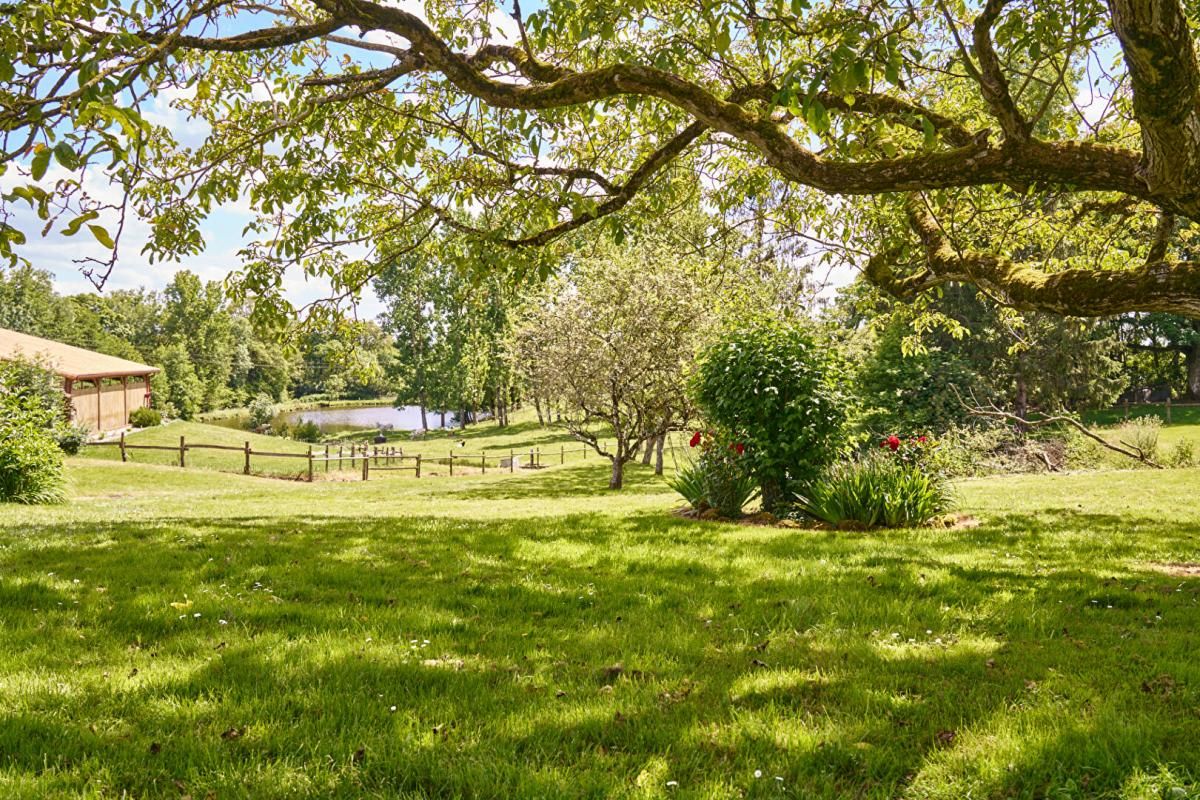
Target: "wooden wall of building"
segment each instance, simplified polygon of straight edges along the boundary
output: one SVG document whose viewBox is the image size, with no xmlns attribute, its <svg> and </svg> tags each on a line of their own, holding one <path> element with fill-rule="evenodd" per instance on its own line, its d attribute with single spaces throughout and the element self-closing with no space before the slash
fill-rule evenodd
<svg viewBox="0 0 1200 800">
<path fill-rule="evenodd" d="M 69 392 L 73 414 L 73 421 L 93 431 L 110 431 L 126 427 L 130 412 L 147 405 L 149 390 L 146 378 L 128 378 L 124 383 L 119 379 L 75 381 L 70 387 Z"/>
</svg>

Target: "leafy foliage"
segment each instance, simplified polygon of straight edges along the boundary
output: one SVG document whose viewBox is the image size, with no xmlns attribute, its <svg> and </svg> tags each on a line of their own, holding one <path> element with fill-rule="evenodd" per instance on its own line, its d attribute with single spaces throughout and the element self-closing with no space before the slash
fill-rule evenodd
<svg viewBox="0 0 1200 800">
<path fill-rule="evenodd" d="M 129 422 L 133 427 L 140 428 L 146 428 L 158 426 L 162 423 L 162 415 L 158 409 L 146 407 L 142 407 L 134 410 L 130 414 Z"/>
<path fill-rule="evenodd" d="M 844 441 L 845 399 L 838 386 L 841 374 L 831 348 L 819 342 L 801 323 L 759 318 L 736 324 L 703 352 L 694 382 L 694 396 L 706 418 L 725 429 L 745 445 L 748 467 L 760 486 L 764 508 L 773 510 L 791 488 L 810 484 L 836 456 Z"/>
<path fill-rule="evenodd" d="M 253 399 L 248 407 L 248 423 L 252 429 L 259 430 L 270 424 L 277 412 L 276 405 L 271 397 L 265 394 L 259 394 Z"/>
<path fill-rule="evenodd" d="M 694 510 L 703 511 L 712 508 L 725 518 L 736 518 L 759 491 L 755 481 L 746 468 L 744 452 L 739 452 L 739 443 L 728 441 L 728 437 L 715 435 L 711 432 L 706 436 L 698 432 L 692 438 L 681 465 L 677 463 L 675 473 L 667 478 L 667 483 L 685 499 Z"/>
<path fill-rule="evenodd" d="M 890 527 L 912 527 L 926 524 L 951 508 L 953 498 L 947 480 L 935 472 L 928 471 L 919 464 L 894 457 L 892 453 L 871 453 L 867 457 L 835 465 L 797 497 L 798 507 L 807 514 L 835 526 Z"/>
<path fill-rule="evenodd" d="M 1159 437 L 1163 423 L 1159 417 L 1147 415 L 1135 417 L 1123 423 L 1120 428 L 1119 435 L 1120 440 L 1127 443 L 1143 453 L 1148 458 L 1153 459 L 1157 456 Z"/>
<path fill-rule="evenodd" d="M 0 501 L 30 504 L 59 502 L 64 498 L 63 455 L 54 435 L 58 420 L 54 411 L 46 406 L 36 394 L 21 392 L 0 386 Z"/>
</svg>

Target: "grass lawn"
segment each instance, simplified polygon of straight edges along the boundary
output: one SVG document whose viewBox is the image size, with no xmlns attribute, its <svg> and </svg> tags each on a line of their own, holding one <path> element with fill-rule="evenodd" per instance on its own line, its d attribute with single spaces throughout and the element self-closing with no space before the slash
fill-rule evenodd
<svg viewBox="0 0 1200 800">
<path fill-rule="evenodd" d="M 1193 501 L 1200 471 L 1127 471 L 967 481 L 960 488 L 961 507 L 982 523 L 974 529 L 833 533 L 694 522 L 668 513 L 678 501 L 646 468 L 632 468 L 625 491 L 609 494 L 599 461 L 513 476 L 492 474 L 451 480 L 294 483 L 143 464 L 102 463 L 81 457 L 70 464 L 72 501 L 53 509 L 0 506 L 0 797 L 377 797 L 974 797 L 1196 797 L 1200 791 L 1200 577 L 1165 573 L 1154 564 L 1200 561 L 1200 510 Z"/>
</svg>

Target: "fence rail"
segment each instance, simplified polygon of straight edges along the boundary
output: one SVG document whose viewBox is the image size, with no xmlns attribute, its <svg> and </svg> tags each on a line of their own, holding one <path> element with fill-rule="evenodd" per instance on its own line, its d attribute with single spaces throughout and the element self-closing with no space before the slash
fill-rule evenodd
<svg viewBox="0 0 1200 800">
<path fill-rule="evenodd" d="M 592 449 L 586 445 L 575 447 L 559 446 L 557 452 L 536 447 L 525 450 L 509 449 L 507 453 L 465 453 L 450 449 L 444 457 L 425 454 L 405 454 L 402 447 L 357 445 L 325 445 L 323 453 L 314 451 L 311 445 L 306 452 L 284 452 L 253 449 L 249 440 L 240 446 L 187 441 L 185 436 L 180 436 L 178 445 L 129 444 L 123 432 L 119 440 L 87 443 L 89 447 L 118 447 L 122 463 L 129 461 L 132 450 L 176 452 L 178 466 L 187 467 L 187 454 L 194 450 L 209 450 L 243 453 L 242 473 L 252 475 L 252 458 L 303 459 L 306 479 L 312 482 L 320 465 L 324 465 L 323 472 L 344 471 L 348 461 L 350 471 L 361 474 L 361 480 L 369 480 L 371 472 L 413 472 L 416 478 L 422 477 L 422 465 L 436 464 L 448 466 L 449 475 L 453 476 L 456 469 L 476 469 L 485 475 L 490 467 L 515 474 L 517 469 L 539 469 L 554 463 L 565 464 L 568 456 L 579 453 L 585 461 Z M 668 444 L 666 449 L 674 449 L 674 445 Z"/>
</svg>

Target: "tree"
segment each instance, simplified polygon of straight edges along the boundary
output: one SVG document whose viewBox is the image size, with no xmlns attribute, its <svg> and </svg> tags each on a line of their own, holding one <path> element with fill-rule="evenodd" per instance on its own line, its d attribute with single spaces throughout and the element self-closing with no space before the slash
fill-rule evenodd
<svg viewBox="0 0 1200 800">
<path fill-rule="evenodd" d="M 1113 331 L 1131 352 L 1125 361 L 1131 388 L 1164 383 L 1181 396 L 1193 401 L 1200 400 L 1200 321 L 1180 316 L 1161 313 L 1123 315 L 1112 322 Z"/>
<path fill-rule="evenodd" d="M 115 6 L 95 0 L 39 0 L 1 6 L 0 159 L 29 177 L 4 198 L 0 218 L 20 203 L 69 234 L 87 230 L 109 254 L 84 263 L 85 274 L 102 283 L 115 263 L 119 228 L 130 212 L 152 223 L 151 256 L 166 259 L 202 249 L 201 222 L 213 207 L 243 198 L 258 215 L 240 284 L 280 315 L 288 310 L 279 273 L 294 266 L 330 279 L 338 296 L 352 294 L 393 258 L 396 229 L 476 228 L 454 212 L 467 204 L 493 211 L 484 239 L 514 249 L 542 245 L 599 219 L 619 235 L 671 207 L 654 189 L 673 169 L 706 170 L 711 200 L 727 211 L 778 201 L 788 206 L 776 218 L 809 218 L 803 231 L 864 268 L 870 281 L 906 298 L 957 282 L 971 283 L 1018 308 L 1091 316 L 1144 310 L 1200 315 L 1200 261 L 1177 258 L 1177 223 L 1200 219 L 1200 72 L 1194 46 L 1197 25 L 1180 0 L 1112 0 L 1107 4 L 1022 0 L 948 4 L 933 0 L 894 4 L 700 2 L 650 7 L 640 0 L 554 1 L 526 17 L 503 15 L 494 4 L 431 0 L 421 15 L 375 0 L 254 0 L 160 0 Z M 1021 259 L 1022 240 L 1075 227 L 1102 241 L 1114 229 L 1127 232 L 1105 256 Z M 174 105 L 211 128 L 203 143 L 182 142 L 141 112 L 147 98 L 172 92 Z M 982 243 L 948 223 L 965 204 L 1001 215 L 1012 209 L 1031 223 Z M 108 204 L 85 191 L 87 175 L 103 168 L 117 187 L 120 200 Z M 0 255 L 15 256 L 25 237 L 8 222 L 0 224 Z"/>
<path fill-rule="evenodd" d="M 686 401 L 686 382 L 692 360 L 711 316 L 704 285 L 690 266 L 668 250 L 649 242 L 640 242 L 626 249 L 604 244 L 575 264 L 568 277 L 556 282 L 545 302 L 536 307 L 518 333 L 520 359 L 533 392 L 552 399 L 561 410 L 561 422 L 574 437 L 611 461 L 610 489 L 622 488 L 625 466 L 645 443 L 658 439 L 677 419 Z"/>
<path fill-rule="evenodd" d="M 942 432 L 950 424 L 967 422 L 972 416 L 963 401 L 970 398 L 1011 411 L 1017 418 L 1026 418 L 1031 411 L 1046 413 L 1100 407 L 1113 401 L 1121 388 L 1120 345 L 1106 323 L 1033 312 L 1020 313 L 1001 306 L 968 286 L 955 286 L 929 301 L 922 313 L 914 318 L 913 307 L 879 296 L 878 291 L 856 287 L 842 294 L 834 325 L 846 326 L 848 360 L 854 363 L 855 396 L 863 406 L 858 415 L 859 426 L 875 434 L 913 434 Z"/>
</svg>

